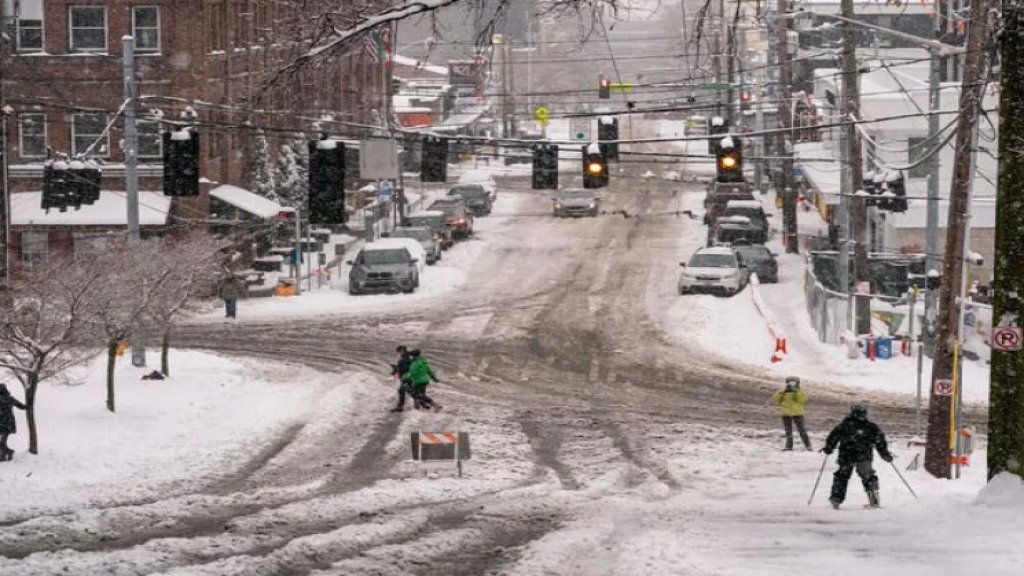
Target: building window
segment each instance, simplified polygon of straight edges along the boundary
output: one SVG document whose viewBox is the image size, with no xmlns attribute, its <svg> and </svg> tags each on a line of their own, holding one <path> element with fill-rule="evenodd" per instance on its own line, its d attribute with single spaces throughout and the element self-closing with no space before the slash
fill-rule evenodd
<svg viewBox="0 0 1024 576">
<path fill-rule="evenodd" d="M 153 121 L 139 121 L 136 123 L 137 131 L 137 155 L 140 159 L 153 158 L 162 158 L 162 136 L 159 122 Z"/>
<path fill-rule="evenodd" d="M 926 142 L 927 138 L 917 137 L 912 137 L 907 139 L 908 145 L 908 164 L 912 165 L 931 151 L 931 147 Z M 912 167 L 908 171 L 909 178 L 927 178 L 929 174 L 929 159 L 922 162 Z"/>
<path fill-rule="evenodd" d="M 38 265 L 45 265 L 48 259 L 48 233 L 44 232 L 39 233 L 35 232 L 23 232 L 21 236 L 21 253 L 23 266 L 27 268 Z"/>
<path fill-rule="evenodd" d="M 15 28 L 16 48 L 17 52 L 29 53 L 42 51 L 44 46 L 43 35 L 43 0 L 3 0 L 3 12 L 5 16 L 12 17 Z"/>
<path fill-rule="evenodd" d="M 159 8 L 155 6 L 135 6 L 132 12 L 133 35 L 135 40 L 135 48 L 137 52 L 148 53 L 155 53 L 160 52 L 160 31 Z"/>
<path fill-rule="evenodd" d="M 88 155 L 94 157 L 107 157 L 109 153 L 109 133 L 104 133 L 108 119 L 105 113 L 81 113 L 74 115 L 72 129 L 73 155 L 83 155 L 89 150 Z"/>
<path fill-rule="evenodd" d="M 104 6 L 70 6 L 69 11 L 69 21 L 70 49 L 74 52 L 107 51 L 106 10 Z"/>
<path fill-rule="evenodd" d="M 38 113 L 19 114 L 19 127 L 20 137 L 19 148 L 20 156 L 24 158 L 39 157 L 45 157 L 47 151 L 46 128 L 46 114 Z"/>
<path fill-rule="evenodd" d="M 112 241 L 112 237 L 108 235 L 98 235 L 91 233 L 73 233 L 73 241 L 74 257 L 76 261 L 88 261 L 104 255 L 110 252 Z"/>
</svg>

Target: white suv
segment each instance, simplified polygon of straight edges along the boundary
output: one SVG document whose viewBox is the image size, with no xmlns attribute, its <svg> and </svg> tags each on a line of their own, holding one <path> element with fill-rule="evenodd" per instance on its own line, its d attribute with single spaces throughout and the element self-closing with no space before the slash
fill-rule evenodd
<svg viewBox="0 0 1024 576">
<path fill-rule="evenodd" d="M 677 286 L 680 295 L 696 292 L 714 292 L 729 296 L 735 295 L 744 288 L 747 280 L 746 270 L 740 263 L 732 249 L 727 247 L 714 247 L 697 250 L 691 257 L 688 263 L 679 263 L 684 269 L 679 278 Z"/>
</svg>

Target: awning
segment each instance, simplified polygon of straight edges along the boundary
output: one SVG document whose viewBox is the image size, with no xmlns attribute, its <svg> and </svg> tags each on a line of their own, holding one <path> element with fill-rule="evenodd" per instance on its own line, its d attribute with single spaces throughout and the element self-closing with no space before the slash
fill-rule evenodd
<svg viewBox="0 0 1024 576">
<path fill-rule="evenodd" d="M 209 194 L 213 198 L 220 200 L 234 207 L 260 218 L 267 219 L 276 218 L 282 210 L 282 206 L 277 203 L 239 187 L 231 185 L 221 185 L 212 189 Z"/>
<path fill-rule="evenodd" d="M 11 218 L 11 225 L 16 226 L 127 226 L 127 205 L 125 192 L 104 190 L 99 193 L 99 198 L 93 205 L 82 205 L 79 210 L 69 206 L 64 212 L 52 207 L 48 212 L 41 208 L 42 192 L 28 192 L 12 193 L 10 198 Z M 170 209 L 171 199 L 158 192 L 139 192 L 139 226 L 166 226 Z"/>
</svg>

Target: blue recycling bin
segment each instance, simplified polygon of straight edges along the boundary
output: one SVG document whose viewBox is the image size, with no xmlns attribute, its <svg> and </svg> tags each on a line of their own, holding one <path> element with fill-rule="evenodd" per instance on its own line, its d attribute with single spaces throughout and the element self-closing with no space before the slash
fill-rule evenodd
<svg viewBox="0 0 1024 576">
<path fill-rule="evenodd" d="M 892 338 L 888 337 L 878 337 L 876 340 L 876 357 L 879 359 L 890 359 L 892 356 Z"/>
</svg>

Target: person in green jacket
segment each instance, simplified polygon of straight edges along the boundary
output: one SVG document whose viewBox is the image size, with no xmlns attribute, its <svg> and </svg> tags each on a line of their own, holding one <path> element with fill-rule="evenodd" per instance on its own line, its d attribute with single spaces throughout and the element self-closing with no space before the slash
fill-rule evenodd
<svg viewBox="0 0 1024 576">
<path fill-rule="evenodd" d="M 413 360 L 403 379 L 414 400 L 414 407 L 418 409 L 428 409 L 433 408 L 438 412 L 442 407 L 432 400 L 426 393 L 427 386 L 432 382 L 440 382 L 433 372 L 426 359 L 419 350 L 412 350 L 410 354 Z"/>
<path fill-rule="evenodd" d="M 800 388 L 800 378 L 791 376 L 786 379 L 785 389 L 775 392 L 771 398 L 771 404 L 780 406 L 786 437 L 786 444 L 784 450 L 791 451 L 793 447 L 793 425 L 795 424 L 807 451 L 813 450 L 804 424 L 804 409 L 808 394 Z"/>
</svg>

